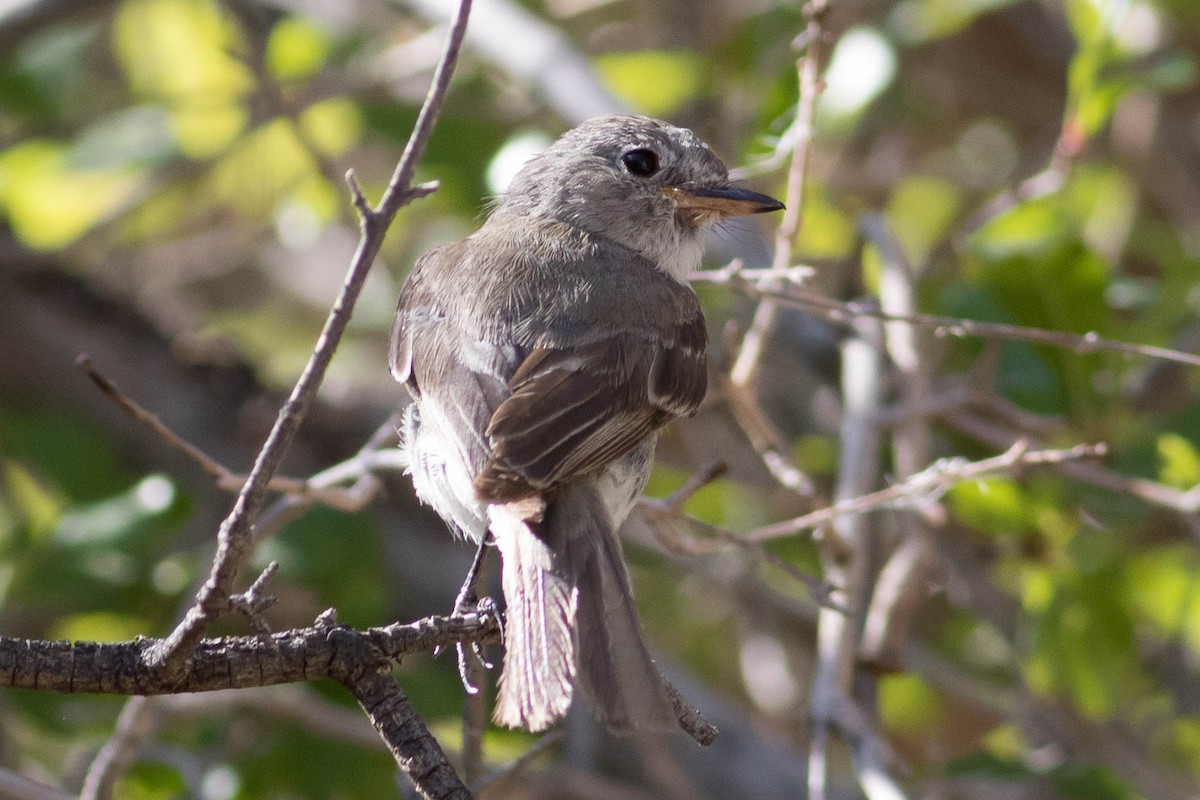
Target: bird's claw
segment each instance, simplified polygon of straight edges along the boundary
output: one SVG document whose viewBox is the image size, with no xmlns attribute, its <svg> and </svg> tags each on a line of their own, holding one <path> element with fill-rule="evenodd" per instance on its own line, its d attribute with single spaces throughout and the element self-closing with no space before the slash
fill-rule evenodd
<svg viewBox="0 0 1200 800">
<path fill-rule="evenodd" d="M 482 649 L 478 641 L 471 641 L 468 648 L 465 643 L 460 642 L 456 644 L 457 661 L 460 679 L 466 693 L 470 695 L 478 694 L 479 688 L 471 681 L 471 665 L 468 659 L 473 657 L 476 663 L 486 670 L 494 669 L 494 664 L 483 656 Z M 473 592 L 468 592 L 464 586 L 464 590 L 456 601 L 454 615 L 459 616 L 475 613 L 482 617 L 491 615 L 498 616 L 498 610 L 494 600 L 490 597 L 476 598 Z"/>
</svg>

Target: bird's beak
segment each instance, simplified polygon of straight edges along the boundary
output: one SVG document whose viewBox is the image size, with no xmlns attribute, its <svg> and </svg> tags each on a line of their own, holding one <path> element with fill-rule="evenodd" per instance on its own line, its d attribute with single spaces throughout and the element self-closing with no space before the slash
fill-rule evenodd
<svg viewBox="0 0 1200 800">
<path fill-rule="evenodd" d="M 771 197 L 741 188 L 729 186 L 717 188 L 692 188 L 666 187 L 662 190 L 675 204 L 678 209 L 691 209 L 715 212 L 723 216 L 741 216 L 776 211 L 784 208 L 784 204 Z"/>
</svg>

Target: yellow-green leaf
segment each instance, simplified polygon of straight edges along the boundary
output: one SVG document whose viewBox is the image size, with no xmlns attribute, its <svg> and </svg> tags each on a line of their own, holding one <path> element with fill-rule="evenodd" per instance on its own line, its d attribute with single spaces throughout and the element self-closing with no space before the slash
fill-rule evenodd
<svg viewBox="0 0 1200 800">
<path fill-rule="evenodd" d="M 597 59 L 596 66 L 602 79 L 611 91 L 640 112 L 654 116 L 668 116 L 699 92 L 709 72 L 709 63 L 697 53 L 690 51 L 637 51 L 604 54 Z"/>
<path fill-rule="evenodd" d="M 320 70 L 331 49 L 330 39 L 324 31 L 303 18 L 289 17 L 279 22 L 272 30 L 267 44 L 266 57 L 267 68 L 279 80 L 296 80 L 312 76 Z"/>
<path fill-rule="evenodd" d="M 949 499 L 955 514 L 965 523 L 980 530 L 999 535 L 1015 535 L 1024 533 L 1029 527 L 1031 522 L 1028 513 L 1029 501 L 1024 490 L 1010 478 L 1002 476 L 993 476 L 957 483 L 949 493 Z"/>
<path fill-rule="evenodd" d="M 22 519 L 35 538 L 52 530 L 62 512 L 65 502 L 54 490 L 41 484 L 30 471 L 17 461 L 5 460 L 0 464 L 3 468 L 2 473 L 5 493 L 13 505 L 13 514 Z"/>
<path fill-rule="evenodd" d="M 6 210 L 12 227 L 24 243 L 35 249 L 50 250 L 66 246 L 84 234 L 129 197 L 138 185 L 138 171 L 127 168 L 74 169 L 70 167 L 67 147 L 40 138 L 17 145 L 0 154 L 0 206 Z"/>
<path fill-rule="evenodd" d="M 879 683 L 879 711 L 881 720 L 887 728 L 909 735 L 917 735 L 936 726 L 942 717 L 942 702 L 936 691 L 918 675 L 909 673 L 884 676 Z"/>
<path fill-rule="evenodd" d="M 253 83 L 247 68 L 232 55 L 240 47 L 239 34 L 230 17 L 222 12 L 217 4 L 208 0 L 124 0 L 113 23 L 113 40 L 116 56 L 124 68 L 134 91 L 150 99 L 184 100 L 223 104 L 232 96 L 248 92 Z"/>
<path fill-rule="evenodd" d="M 75 641 L 90 641 L 113 642 L 130 640 L 137 636 L 146 634 L 148 630 L 145 620 L 125 615 L 108 612 L 88 612 L 65 617 L 51 627 L 48 638 Z"/>
<path fill-rule="evenodd" d="M 1182 436 L 1172 433 L 1165 433 L 1158 437 L 1157 448 L 1160 461 L 1159 477 L 1162 482 L 1180 489 L 1188 490 L 1200 483 L 1200 453 L 1192 443 Z"/>
<path fill-rule="evenodd" d="M 343 97 L 335 97 L 314 104 L 306 109 L 300 116 L 300 125 L 309 143 L 323 153 L 330 156 L 340 156 L 358 143 L 362 130 L 362 122 L 358 107 L 351 99 Z"/>
</svg>

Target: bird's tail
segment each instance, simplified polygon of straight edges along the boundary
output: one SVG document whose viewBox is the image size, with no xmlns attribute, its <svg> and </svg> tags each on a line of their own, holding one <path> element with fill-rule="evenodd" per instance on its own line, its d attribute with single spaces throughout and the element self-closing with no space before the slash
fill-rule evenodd
<svg viewBox="0 0 1200 800">
<path fill-rule="evenodd" d="M 533 525 L 520 510 L 506 505 L 490 507 L 489 512 L 492 533 L 502 557 L 502 586 L 507 608 L 504 636 L 504 666 L 499 682 L 494 718 L 497 724 L 537 731 L 544 730 L 564 715 L 570 707 L 575 666 L 573 635 L 576 606 L 576 588 L 556 566 L 554 552 L 533 532 Z"/>
<path fill-rule="evenodd" d="M 503 558 L 503 588 L 508 609 L 505 636 L 505 660 L 494 717 L 498 724 L 543 731 L 566 713 L 572 698 L 572 679 L 577 676 L 598 717 L 615 731 L 671 728 L 677 721 L 661 677 L 644 644 L 620 547 L 604 506 L 592 486 L 581 482 L 560 490 L 540 521 L 530 521 L 510 506 L 492 506 L 492 530 Z"/>
</svg>

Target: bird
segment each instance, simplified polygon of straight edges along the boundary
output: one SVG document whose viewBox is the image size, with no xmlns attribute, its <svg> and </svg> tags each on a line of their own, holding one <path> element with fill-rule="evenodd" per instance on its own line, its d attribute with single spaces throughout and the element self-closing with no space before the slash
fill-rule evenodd
<svg viewBox="0 0 1200 800">
<path fill-rule="evenodd" d="M 499 725 L 541 732 L 567 714 L 577 683 L 588 697 L 595 715 L 614 732 L 670 728 L 678 718 L 643 638 L 617 531 L 640 496 L 651 470 L 658 429 L 674 419 L 696 414 L 707 389 L 705 317 L 686 276 L 701 263 L 705 231 L 724 218 L 780 210 L 780 201 L 731 184 L 725 165 L 694 132 L 649 117 L 617 115 L 594 118 L 570 130 L 522 167 L 480 228 L 464 240 L 437 247 L 418 259 L 401 289 L 390 345 L 390 371 L 412 396 L 400 429 L 416 494 L 463 537 L 479 544 L 493 542 L 502 559 L 501 587 L 505 604 L 504 657 L 492 719 Z"/>
</svg>

